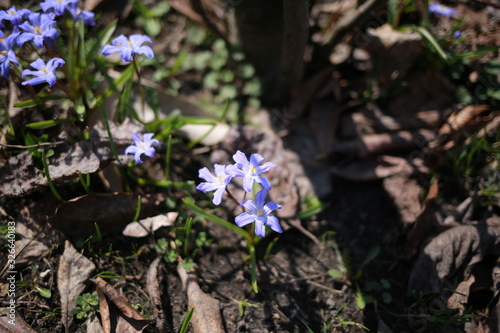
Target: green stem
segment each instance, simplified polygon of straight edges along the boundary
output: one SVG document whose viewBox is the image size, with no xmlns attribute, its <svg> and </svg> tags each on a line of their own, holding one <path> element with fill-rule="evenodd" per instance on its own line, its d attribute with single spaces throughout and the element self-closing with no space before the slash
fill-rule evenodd
<svg viewBox="0 0 500 333">
<path fill-rule="evenodd" d="M 139 68 L 136 61 L 136 60 L 135 56 L 132 61 L 133 63 L 134 69 L 136 73 L 138 78 L 138 83 L 137 81 L 139 91 L 141 98 L 142 106 L 141 104 L 142 110 L 142 117 L 143 117 L 142 121 L 145 121 L 145 102 L 146 104 L 145 97 L 144 88 L 141 84 L 141 78 Z"/>
<path fill-rule="evenodd" d="M 111 149 L 113 154 L 115 158 L 121 166 L 121 164 L 112 135 L 110 128 L 108 119 L 105 111 L 101 104 L 99 106 L 103 119 L 104 125 L 106 129 L 110 142 Z"/>
<path fill-rule="evenodd" d="M 55 187 L 51 179 L 47 162 L 47 158 L 46 153 L 44 149 L 42 149 L 42 162 L 44 169 L 45 175 L 47 179 L 48 184 L 52 192 L 57 199 L 61 201 L 64 201 L 55 188 Z"/>
<path fill-rule="evenodd" d="M 255 293 L 258 293 L 257 276 L 257 266 L 255 248 L 253 244 L 248 243 L 247 245 L 251 259 L 251 279 L 252 287 Z"/>
<path fill-rule="evenodd" d="M 252 243 L 250 235 L 246 231 L 231 223 L 206 211 L 192 202 L 186 199 L 183 199 L 182 202 L 191 210 L 211 220 L 216 223 L 233 231 L 242 236 L 246 239 L 248 245 Z"/>
<path fill-rule="evenodd" d="M 165 176 L 164 177 L 168 182 L 170 170 L 170 163 L 171 151 L 172 141 L 172 137 L 170 134 L 167 141 L 167 148 L 165 160 L 165 168 L 164 172 Z"/>
</svg>

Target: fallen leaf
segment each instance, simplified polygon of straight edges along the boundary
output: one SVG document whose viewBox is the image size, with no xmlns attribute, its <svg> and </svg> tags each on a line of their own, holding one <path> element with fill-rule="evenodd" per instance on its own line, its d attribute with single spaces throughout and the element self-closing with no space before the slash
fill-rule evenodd
<svg viewBox="0 0 500 333">
<path fill-rule="evenodd" d="M 9 308 L 1 307 L 0 310 L 0 328 L 3 333 L 36 333 L 17 312 L 11 313 Z"/>
<path fill-rule="evenodd" d="M 337 140 L 333 146 L 333 151 L 352 155 L 354 154 L 360 157 L 366 157 L 373 154 L 377 154 L 395 150 L 405 150 L 413 148 L 419 148 L 423 147 L 434 138 L 434 131 L 425 129 L 414 131 L 401 131 L 393 133 L 372 134 L 363 136 L 358 139 L 341 142 Z"/>
<path fill-rule="evenodd" d="M 63 254 L 60 258 L 57 277 L 58 290 L 60 294 L 62 311 L 61 309 L 62 321 L 68 333 L 68 331 L 74 317 L 72 310 L 76 305 L 75 297 L 81 294 L 85 288 L 87 283 L 96 267 L 91 261 L 78 252 L 68 240 L 66 240 Z"/>
<path fill-rule="evenodd" d="M 86 328 L 87 328 L 86 332 L 89 333 L 104 333 L 103 327 L 96 316 L 93 316 L 93 317 L 86 321 Z M 103 315 L 101 311 L 101 316 Z"/>
<path fill-rule="evenodd" d="M 414 223 L 421 210 L 420 195 L 422 191 L 422 187 L 414 177 L 410 177 L 407 175 L 397 175 L 388 177 L 383 180 L 383 186 L 387 193 L 389 194 L 398 210 L 399 215 L 405 226 L 410 225 Z"/>
<path fill-rule="evenodd" d="M 104 130 L 95 128 L 89 132 L 89 140 L 80 141 L 73 144 L 66 142 L 53 145 L 54 155 L 48 159 L 48 169 L 52 182 L 56 185 L 65 181 L 78 177 L 78 171 L 82 174 L 94 173 L 108 165 L 114 158 L 107 133 Z M 24 151 L 5 160 L 0 160 L 0 193 L 8 197 L 17 197 L 26 195 L 49 185 L 47 179 L 43 173 L 39 171 L 33 160 L 32 156 L 28 151 Z M 133 142 L 130 132 L 125 131 L 132 126 L 126 123 L 112 127 L 112 133 L 116 147 L 120 151 L 124 151 L 125 147 Z M 124 157 L 131 160 L 133 156 Z"/>
<path fill-rule="evenodd" d="M 412 290 L 422 291 L 437 292 L 445 286 L 448 288 L 453 285 L 453 278 L 463 274 L 466 280 L 470 274 L 470 271 L 473 265 L 482 260 L 485 256 L 489 254 L 497 256 L 500 254 L 500 229 L 495 227 L 487 227 L 480 224 L 474 225 L 464 225 L 452 228 L 443 232 L 435 237 L 428 243 L 420 254 L 412 269 L 409 280 L 408 289 L 410 295 Z"/>
<path fill-rule="evenodd" d="M 96 232 L 95 224 L 98 225 L 102 234 L 112 234 L 121 233 L 127 224 L 131 222 L 136 212 L 137 200 L 137 195 L 126 193 L 92 193 L 61 203 L 57 208 L 53 222 L 54 227 L 58 228 L 70 237 L 88 237 Z M 148 195 L 141 198 L 141 212 L 140 217 L 144 218 L 152 215 L 158 211 L 159 207 L 163 201 L 163 195 Z"/>
<path fill-rule="evenodd" d="M 423 165 L 423 161 L 416 159 L 410 160 L 406 158 L 386 155 L 381 155 L 361 159 L 357 159 L 353 161 L 341 162 L 336 164 L 330 168 L 331 173 L 336 176 L 355 181 L 371 181 L 397 175 L 409 176 L 419 173 L 427 173 L 430 171 Z"/>
<path fill-rule="evenodd" d="M 192 274 L 188 274 L 181 264 L 178 264 L 177 269 L 183 285 L 183 290 L 186 291 L 188 299 L 188 309 L 195 308 L 191 320 L 191 324 L 193 325 L 194 333 L 204 333 L 208 332 L 213 333 L 224 333 L 220 311 L 219 301 L 211 297 L 203 292 L 196 281 L 196 277 Z"/>
<path fill-rule="evenodd" d="M 435 213 L 437 208 L 436 198 L 439 192 L 438 181 L 434 180 L 430 186 L 425 200 L 422 205 L 422 209 L 418 216 L 416 217 L 415 222 L 407 237 L 407 241 L 401 255 L 400 259 L 407 260 L 411 258 L 418 250 L 418 248 L 425 238 L 428 237 L 430 231 L 435 227 L 436 223 Z"/>
<path fill-rule="evenodd" d="M 436 110 L 423 111 L 404 117 L 395 118 L 390 116 L 375 108 L 368 107 L 362 112 L 356 112 L 347 114 L 340 119 L 339 136 L 347 138 L 357 137 L 362 135 L 396 131 L 417 129 L 422 128 L 438 128 L 443 122 L 443 112 Z"/>
<path fill-rule="evenodd" d="M 104 332 L 117 332 L 124 333 L 141 332 L 150 323 L 139 312 L 132 307 L 126 298 L 119 293 L 109 284 L 101 278 L 99 277 L 90 280 L 95 284 L 99 294 L 102 326 Z M 116 307 L 117 311 L 113 308 Z"/>
<path fill-rule="evenodd" d="M 173 225 L 178 215 L 178 212 L 169 212 L 169 213 L 156 216 L 144 219 L 128 224 L 123 231 L 123 236 L 134 237 L 144 237 L 152 233 L 162 227 L 165 227 Z"/>
<path fill-rule="evenodd" d="M 161 257 L 157 257 L 151 264 L 148 270 L 147 275 L 147 288 L 149 296 L 151 301 L 151 305 L 153 312 L 153 317 L 156 323 L 156 327 L 159 332 L 173 332 L 173 329 L 170 327 L 169 322 L 166 317 L 166 313 L 163 308 L 162 302 L 167 303 L 169 302 L 164 299 L 169 297 L 162 296 L 160 288 L 161 284 L 158 278 L 158 267 L 161 261 Z"/>
</svg>

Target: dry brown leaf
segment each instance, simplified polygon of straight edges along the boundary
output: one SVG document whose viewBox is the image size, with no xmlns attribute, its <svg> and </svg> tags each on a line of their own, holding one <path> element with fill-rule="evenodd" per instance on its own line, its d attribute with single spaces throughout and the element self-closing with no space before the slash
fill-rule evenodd
<svg viewBox="0 0 500 333">
<path fill-rule="evenodd" d="M 36 333 L 36 331 L 31 328 L 17 312 L 11 313 L 9 308 L 0 307 L 0 331 L 3 333 Z"/>
<path fill-rule="evenodd" d="M 61 203 L 58 207 L 54 218 L 53 225 L 61 230 L 71 237 L 86 237 L 96 233 L 95 224 L 98 225 L 102 234 L 110 234 L 121 233 L 127 224 L 131 222 L 136 212 L 137 200 L 137 195 L 126 193 L 92 193 Z M 140 218 L 144 218 L 157 213 L 158 208 L 163 200 L 163 195 L 148 195 L 141 198 L 141 211 Z"/>
<path fill-rule="evenodd" d="M 459 311 L 458 315 L 463 315 L 464 311 L 466 308 L 469 296 L 470 287 L 475 281 L 474 275 L 472 275 L 467 279 L 460 282 L 450 297 L 448 298 L 446 307 L 449 309 L 458 309 Z"/>
<path fill-rule="evenodd" d="M 196 281 L 196 277 L 187 273 L 180 263 L 177 268 L 177 269 L 183 285 L 183 289 L 186 290 L 188 301 L 188 309 L 195 308 L 191 320 L 191 324 L 193 325 L 194 333 L 204 333 L 208 332 L 213 333 L 224 333 L 220 311 L 219 301 L 211 297 L 203 292 Z"/>
<path fill-rule="evenodd" d="M 287 109 L 285 108 L 281 114 L 276 117 L 281 117 L 282 121 L 277 124 L 273 123 L 273 125 L 277 130 L 286 131 L 291 130 L 308 108 L 318 92 L 324 85 L 325 81 L 331 76 L 334 69 L 333 67 L 327 67 L 317 72 L 297 87 L 292 90 L 291 95 L 290 107 Z"/>
<path fill-rule="evenodd" d="M 463 275 L 466 280 L 469 277 L 471 268 L 480 261 L 487 255 L 493 255 L 498 256 L 500 253 L 500 229 L 495 227 L 488 227 L 482 224 L 464 225 L 449 229 L 438 235 L 429 242 L 420 254 L 411 271 L 408 287 L 408 294 L 413 290 L 422 291 L 438 292 L 445 286 L 454 289 L 452 281 L 455 277 Z"/>
<path fill-rule="evenodd" d="M 85 288 L 87 283 L 95 269 L 95 265 L 88 259 L 81 254 L 77 252 L 70 242 L 66 240 L 64 252 L 60 258 L 57 277 L 58 290 L 60 294 L 62 311 L 61 309 L 62 320 L 67 333 L 74 317 L 72 310 L 76 304 L 75 297 L 81 294 Z"/>
<path fill-rule="evenodd" d="M 430 186 L 427 196 L 423 203 L 421 211 L 415 220 L 415 222 L 407 237 L 407 241 L 401 255 L 400 259 L 407 260 L 411 258 L 417 251 L 422 241 L 427 237 L 429 232 L 433 229 L 436 224 L 435 214 L 437 206 L 435 200 L 439 192 L 438 181 L 434 180 Z"/>
<path fill-rule="evenodd" d="M 178 212 L 170 212 L 166 214 L 163 214 L 148 218 L 140 220 L 137 222 L 133 222 L 127 225 L 123 231 L 123 236 L 134 237 L 144 237 L 152 233 L 162 227 L 167 227 L 173 225 L 178 216 Z"/>
<path fill-rule="evenodd" d="M 122 333 L 128 332 L 132 333 L 141 332 L 149 323 L 139 312 L 132 307 L 126 298 L 119 293 L 109 284 L 98 276 L 96 279 L 90 279 L 95 284 L 99 294 L 102 324 L 104 332 L 108 333 L 108 326 L 109 328 L 109 332 L 117 332 Z"/>
<path fill-rule="evenodd" d="M 93 316 L 92 318 L 86 321 L 86 329 L 87 333 L 104 333 L 103 327 L 102 326 L 97 316 Z M 101 316 L 103 315 L 101 311 Z"/>
<path fill-rule="evenodd" d="M 151 301 L 151 305 L 153 313 L 153 318 L 155 319 L 157 331 L 168 333 L 173 331 L 168 322 L 166 316 L 165 312 L 162 305 L 162 301 L 168 304 L 168 301 L 164 300 L 169 297 L 166 295 L 162 296 L 160 288 L 160 282 L 158 279 L 158 267 L 161 261 L 161 257 L 157 257 L 151 264 L 148 270 L 147 275 L 147 288 L 149 296 Z"/>
<path fill-rule="evenodd" d="M 357 137 L 362 135 L 387 132 L 425 128 L 438 128 L 443 122 L 443 112 L 436 110 L 431 110 L 418 112 L 410 116 L 395 118 L 382 113 L 380 110 L 371 110 L 370 108 L 362 112 L 356 112 L 347 114 L 340 119 L 341 123 L 339 127 L 339 136 L 348 138 L 351 137 Z"/>
<path fill-rule="evenodd" d="M 410 225 L 415 222 L 415 220 L 421 210 L 420 195 L 422 188 L 414 177 L 409 177 L 406 175 L 398 175 L 385 178 L 383 182 L 383 186 L 392 199 L 405 226 Z"/>
<path fill-rule="evenodd" d="M 470 132 L 477 124 L 477 117 L 489 109 L 489 106 L 485 105 L 469 105 L 460 111 L 449 116 L 447 120 L 438 131 L 437 140 L 429 144 L 429 148 L 434 149 L 443 146 L 443 150 L 449 150 L 466 139 L 463 136 L 463 132 Z M 462 136 L 459 140 L 459 135 Z"/>
<path fill-rule="evenodd" d="M 106 132 L 102 129 L 96 128 L 90 131 L 90 136 L 88 141 L 81 141 L 70 145 L 67 141 L 53 147 L 54 155 L 48 159 L 48 167 L 51 180 L 56 184 L 78 177 L 78 171 L 82 174 L 93 173 L 107 166 L 114 158 L 113 154 L 110 147 L 110 142 Z M 0 193 L 8 197 L 16 197 L 26 195 L 41 188 L 48 186 L 47 178 L 40 172 L 34 163 L 31 155 L 27 150 L 17 155 L 12 156 L 7 160 L 0 160 Z M 125 147 L 133 142 L 130 136 L 131 128 L 137 128 L 128 123 L 117 125 L 113 125 L 111 130 L 116 146 L 119 151 L 124 151 Z M 125 157 L 132 160 L 133 156 Z"/>
<path fill-rule="evenodd" d="M 401 150 L 415 148 L 421 148 L 434 138 L 434 131 L 423 129 L 416 131 L 401 131 L 393 133 L 387 133 L 367 135 L 355 140 L 343 142 L 338 141 L 334 143 L 333 150 L 336 152 L 348 154 L 355 154 L 361 157 L 366 157 L 372 154 L 377 154 L 395 150 Z"/>
<path fill-rule="evenodd" d="M 356 181 L 368 181 L 385 178 L 396 175 L 404 175 L 409 176 L 418 173 L 426 173 L 430 171 L 419 161 L 415 159 L 411 161 L 405 158 L 386 155 L 376 156 L 360 160 L 350 161 L 346 163 L 338 163 L 330 168 L 331 173 L 336 176 Z"/>
</svg>

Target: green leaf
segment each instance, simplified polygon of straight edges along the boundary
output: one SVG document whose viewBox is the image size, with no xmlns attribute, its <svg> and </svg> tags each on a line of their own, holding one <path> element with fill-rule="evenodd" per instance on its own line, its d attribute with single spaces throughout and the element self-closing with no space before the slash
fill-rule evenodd
<svg viewBox="0 0 500 333">
<path fill-rule="evenodd" d="M 242 64 L 240 67 L 240 73 L 243 78 L 248 79 L 254 76 L 255 74 L 255 68 L 250 64 Z"/>
<path fill-rule="evenodd" d="M 41 105 L 48 101 L 55 100 L 60 100 L 68 98 L 66 97 L 68 96 L 60 95 L 48 95 L 46 96 L 42 95 L 33 99 L 21 102 L 16 103 L 14 106 L 20 108 L 27 108 L 36 106 Z"/>
<path fill-rule="evenodd" d="M 370 262 L 376 257 L 377 257 L 380 252 L 380 247 L 378 246 L 371 248 L 365 259 L 362 264 L 362 266 L 364 266 Z"/>
<path fill-rule="evenodd" d="M 210 71 L 203 79 L 203 83 L 204 87 L 208 89 L 215 90 L 219 85 L 218 79 L 219 75 L 219 73 L 214 71 Z"/>
<path fill-rule="evenodd" d="M 220 101 L 224 101 L 228 99 L 233 99 L 235 98 L 237 94 L 237 90 L 235 86 L 233 85 L 225 85 L 223 86 L 222 86 L 217 97 L 218 100 Z"/>
<path fill-rule="evenodd" d="M 186 259 L 181 263 L 183 267 L 186 271 L 190 271 L 190 270 L 194 269 L 195 265 L 195 264 L 192 259 L 188 258 L 189 259 Z"/>
<path fill-rule="evenodd" d="M 144 28 L 146 32 L 149 36 L 154 37 L 158 36 L 161 31 L 162 26 L 160 21 L 158 19 L 154 18 L 150 19 L 145 22 Z"/>
<path fill-rule="evenodd" d="M 444 62 L 448 63 L 449 61 L 448 57 L 445 52 L 440 46 L 438 43 L 429 31 L 422 27 L 418 26 L 414 28 L 416 29 L 415 30 L 423 36 L 431 45 L 439 56 Z"/>
<path fill-rule="evenodd" d="M 195 308 L 193 307 L 192 307 L 187 314 L 183 321 L 183 322 L 179 331 L 179 333 L 183 333 L 187 332 L 188 326 L 190 322 L 192 316 Z"/>
<path fill-rule="evenodd" d="M 365 299 L 362 294 L 360 290 L 358 289 L 356 293 L 356 299 L 355 297 L 356 305 L 357 307 L 362 310 L 366 307 L 366 303 Z"/>
<path fill-rule="evenodd" d="M 36 287 L 36 288 L 41 296 L 45 298 L 51 298 L 51 291 L 49 289 L 38 287 Z"/>
<path fill-rule="evenodd" d="M 337 269 L 329 269 L 327 273 L 332 277 L 335 278 L 343 278 L 345 277 L 345 273 Z"/>
<path fill-rule="evenodd" d="M 33 129 L 44 129 L 53 127 L 58 125 L 62 123 L 71 122 L 75 121 L 74 120 L 73 118 L 68 118 L 70 119 L 56 119 L 38 122 L 27 124 L 26 127 Z"/>
</svg>

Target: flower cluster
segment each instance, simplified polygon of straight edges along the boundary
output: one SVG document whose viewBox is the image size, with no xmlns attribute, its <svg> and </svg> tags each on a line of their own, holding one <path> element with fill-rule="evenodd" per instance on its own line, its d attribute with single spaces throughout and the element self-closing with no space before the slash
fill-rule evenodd
<svg viewBox="0 0 500 333">
<path fill-rule="evenodd" d="M 261 165 L 264 159 L 260 154 L 251 154 L 249 160 L 242 151 L 237 151 L 233 156 L 235 163 L 227 166 L 216 164 L 214 166 L 215 175 L 210 172 L 208 168 L 205 167 L 199 170 L 199 177 L 206 180 L 197 186 L 197 189 L 205 193 L 215 191 L 212 202 L 216 205 L 220 205 L 224 192 L 228 191 L 227 187 L 231 180 L 236 177 L 243 177 L 243 189 L 247 192 L 252 192 L 254 183 L 260 184 L 262 188 L 255 196 L 255 201 L 249 200 L 245 200 L 240 204 L 246 211 L 236 217 L 235 222 L 240 228 L 255 221 L 255 234 L 260 237 L 265 237 L 265 227 L 266 225 L 276 232 L 281 233 L 283 232 L 277 218 L 271 214 L 274 210 L 283 208 L 282 206 L 272 201 L 265 203 L 267 192 L 272 189 L 269 181 L 261 175 L 277 165 L 273 163 L 267 162 Z"/>
<path fill-rule="evenodd" d="M 57 28 L 56 18 L 68 13 L 74 21 L 83 21 L 83 25 L 95 25 L 93 13 L 83 10 L 78 7 L 78 0 L 47 0 L 39 4 L 42 12 L 33 12 L 28 9 L 18 9 L 14 6 L 7 10 L 0 10 L 0 28 L 10 28 L 11 32 L 7 37 L 4 31 L 0 31 L 0 65 L 1 75 L 5 78 L 9 77 L 10 64 L 19 65 L 16 53 L 15 47 L 21 47 L 25 44 L 31 42 L 36 47 L 40 49 L 44 47 L 53 48 L 55 44 L 54 41 L 59 35 Z M 26 75 L 34 76 L 21 84 L 25 85 L 35 85 L 46 82 L 52 87 L 57 81 L 55 73 L 56 69 L 66 64 L 61 58 L 55 57 L 45 62 L 41 57 L 30 64 L 36 71 L 27 69 L 22 72 L 23 79 Z"/>
<path fill-rule="evenodd" d="M 160 144 L 157 139 L 153 139 L 154 133 L 145 133 L 142 141 L 137 133 L 133 133 L 132 136 L 133 136 L 134 144 L 127 147 L 124 154 L 134 154 L 134 158 L 137 163 L 144 163 L 141 159 L 141 155 L 143 154 L 152 158 L 155 154 L 155 148 L 152 147 L 153 144 L 158 145 Z"/>
<path fill-rule="evenodd" d="M 455 16 L 459 15 L 459 12 L 455 9 L 445 6 L 441 4 L 433 4 L 429 6 L 429 12 L 437 16 L 446 17 L 446 18 L 450 18 L 455 15 Z"/>
</svg>

